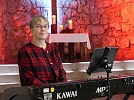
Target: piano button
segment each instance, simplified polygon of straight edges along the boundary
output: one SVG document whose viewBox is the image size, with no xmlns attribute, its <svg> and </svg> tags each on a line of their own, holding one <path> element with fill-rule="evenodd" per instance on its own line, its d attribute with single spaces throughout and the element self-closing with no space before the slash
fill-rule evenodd
<svg viewBox="0 0 134 100">
<path fill-rule="evenodd" d="M 134 82 L 134 80 L 132 80 L 132 85 Z"/>
<path fill-rule="evenodd" d="M 79 84 L 78 86 L 79 90 L 81 88 L 81 84 Z"/>
</svg>

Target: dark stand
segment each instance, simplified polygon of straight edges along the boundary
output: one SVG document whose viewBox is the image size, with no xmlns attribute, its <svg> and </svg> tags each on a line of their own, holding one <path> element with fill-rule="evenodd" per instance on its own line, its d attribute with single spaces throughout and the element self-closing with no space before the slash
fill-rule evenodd
<svg viewBox="0 0 134 100">
<path fill-rule="evenodd" d="M 124 100 L 128 100 L 129 97 L 131 97 L 129 96 L 133 94 L 129 93 L 127 94 L 126 95 L 123 99 Z"/>
<path fill-rule="evenodd" d="M 110 100 L 111 97 L 110 92 L 110 84 L 109 77 L 109 73 L 111 73 L 111 70 L 113 65 L 108 63 L 107 59 L 104 60 L 104 67 L 105 65 L 104 69 L 105 67 L 107 74 L 107 84 L 108 88 L 107 86 L 108 90 L 108 96 L 107 100 Z"/>
<path fill-rule="evenodd" d="M 105 60 L 104 58 L 102 62 L 101 60 L 101 66 L 102 64 L 105 69 L 106 69 L 107 75 L 107 88 L 108 92 L 107 90 L 108 94 L 108 98 L 105 100 L 110 100 L 111 97 L 110 92 L 110 86 L 109 75 L 110 77 L 109 73 L 111 73 L 111 71 L 113 64 L 111 64 L 107 61 L 107 57 L 105 57 Z M 90 74 L 91 74 L 91 70 L 87 70 L 87 73 Z M 97 67 L 98 67 L 98 66 L 97 65 Z M 95 67 L 95 69 L 96 69 L 96 68 Z"/>
<path fill-rule="evenodd" d="M 110 100 L 111 97 L 110 92 L 110 84 L 109 77 L 109 73 L 111 73 L 111 70 L 113 65 L 114 59 L 118 50 L 118 47 L 105 47 L 107 48 L 98 49 L 97 48 L 95 52 L 94 50 L 91 60 L 91 62 L 87 70 L 86 70 L 88 75 L 91 75 L 91 73 L 100 68 L 106 69 L 105 70 L 103 70 L 104 72 L 106 70 L 107 74 L 107 88 L 106 92 L 108 92 L 108 96 L 107 100 Z M 101 71 L 103 71 L 101 70 L 99 70 Z"/>
</svg>

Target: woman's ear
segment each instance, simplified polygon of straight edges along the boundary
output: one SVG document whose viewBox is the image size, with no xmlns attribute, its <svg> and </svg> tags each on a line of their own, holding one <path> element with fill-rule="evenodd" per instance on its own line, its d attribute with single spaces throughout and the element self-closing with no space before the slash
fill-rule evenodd
<svg viewBox="0 0 134 100">
<path fill-rule="evenodd" d="M 31 31 L 32 35 L 34 32 L 34 28 L 32 28 Z"/>
</svg>

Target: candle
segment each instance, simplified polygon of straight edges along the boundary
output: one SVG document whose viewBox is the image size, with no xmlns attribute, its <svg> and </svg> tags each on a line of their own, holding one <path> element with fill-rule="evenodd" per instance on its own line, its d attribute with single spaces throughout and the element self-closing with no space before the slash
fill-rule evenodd
<svg viewBox="0 0 134 100">
<path fill-rule="evenodd" d="M 56 24 L 56 15 L 52 15 L 52 24 Z"/>
<path fill-rule="evenodd" d="M 73 29 L 72 22 L 72 20 L 69 20 L 69 28 L 72 29 Z"/>
<path fill-rule="evenodd" d="M 60 33 L 63 29 L 63 25 L 60 25 L 59 27 L 60 29 Z"/>
</svg>

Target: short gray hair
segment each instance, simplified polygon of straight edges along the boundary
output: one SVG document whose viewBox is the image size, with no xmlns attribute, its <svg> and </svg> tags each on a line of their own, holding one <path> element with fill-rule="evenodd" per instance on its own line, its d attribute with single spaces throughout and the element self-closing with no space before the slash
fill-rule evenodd
<svg viewBox="0 0 134 100">
<path fill-rule="evenodd" d="M 32 29 L 37 22 L 42 20 L 40 19 L 42 19 L 46 22 L 48 23 L 48 28 L 49 26 L 49 22 L 46 17 L 39 15 L 41 16 L 36 16 L 31 19 L 30 24 L 30 29 Z"/>
</svg>

